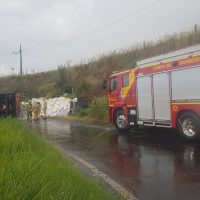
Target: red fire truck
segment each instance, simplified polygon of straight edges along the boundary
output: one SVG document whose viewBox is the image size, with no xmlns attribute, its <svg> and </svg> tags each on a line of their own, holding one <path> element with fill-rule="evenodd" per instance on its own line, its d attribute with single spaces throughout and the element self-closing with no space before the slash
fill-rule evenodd
<svg viewBox="0 0 200 200">
<path fill-rule="evenodd" d="M 109 103 L 109 117 L 110 123 L 114 124 L 118 130 L 122 131 L 126 130 L 130 127 L 146 126 L 150 126 L 172 128 L 177 128 L 184 137 L 192 140 L 195 139 L 200 138 L 200 45 L 199 45 L 183 49 L 140 61 L 138 62 L 136 67 L 132 69 L 112 74 L 107 81 L 107 88 Z"/>
</svg>

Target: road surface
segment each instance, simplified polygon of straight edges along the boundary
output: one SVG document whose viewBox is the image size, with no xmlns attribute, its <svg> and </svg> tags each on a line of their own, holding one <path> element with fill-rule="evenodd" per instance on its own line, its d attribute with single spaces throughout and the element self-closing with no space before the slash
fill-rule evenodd
<svg viewBox="0 0 200 200">
<path fill-rule="evenodd" d="M 81 159 L 94 166 L 110 177 L 134 195 L 137 199 L 142 200 L 200 200 L 200 143 L 192 143 L 181 140 L 174 131 L 162 129 L 147 131 L 142 130 L 138 131 L 132 131 L 128 134 L 118 134 L 114 128 L 99 124 L 91 124 L 87 123 L 48 119 L 37 122 L 32 122 L 28 124 L 51 143 L 64 151 L 76 156 Z M 85 174 L 91 174 L 90 170 L 83 166 L 81 167 Z"/>
</svg>

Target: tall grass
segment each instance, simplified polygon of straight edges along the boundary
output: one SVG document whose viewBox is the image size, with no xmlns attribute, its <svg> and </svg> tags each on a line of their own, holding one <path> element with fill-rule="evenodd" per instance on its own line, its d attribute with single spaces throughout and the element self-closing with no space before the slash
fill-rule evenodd
<svg viewBox="0 0 200 200">
<path fill-rule="evenodd" d="M 12 119 L 0 119 L 0 199 L 3 200 L 49 200 L 53 199 L 58 200 L 92 200 L 117 199 L 107 192 L 103 192 L 99 183 L 95 181 L 90 180 L 84 176 L 72 166 L 68 160 L 67 160 L 58 152 L 33 132 L 16 120 Z"/>
</svg>

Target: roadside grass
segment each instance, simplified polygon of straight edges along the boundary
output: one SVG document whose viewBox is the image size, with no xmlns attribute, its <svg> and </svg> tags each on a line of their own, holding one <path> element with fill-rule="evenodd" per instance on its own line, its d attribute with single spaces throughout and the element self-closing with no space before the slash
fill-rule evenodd
<svg viewBox="0 0 200 200">
<path fill-rule="evenodd" d="M 106 191 L 102 189 L 101 181 L 92 180 L 85 176 L 80 172 L 59 152 L 37 135 L 34 131 L 30 130 L 20 122 L 15 119 L 6 118 L 4 119 L 0 119 L 0 190 L 0 199 L 3 200 L 55 200 L 98 200 L 108 200 L 121 199 L 113 195 L 110 191 Z"/>
</svg>

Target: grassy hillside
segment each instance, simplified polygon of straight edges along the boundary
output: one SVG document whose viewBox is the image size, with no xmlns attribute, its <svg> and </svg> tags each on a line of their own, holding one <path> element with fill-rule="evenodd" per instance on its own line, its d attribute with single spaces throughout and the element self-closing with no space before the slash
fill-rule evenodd
<svg viewBox="0 0 200 200">
<path fill-rule="evenodd" d="M 81 97 L 89 97 L 100 96 L 103 94 L 102 87 L 102 82 L 111 72 L 126 69 L 134 67 L 136 62 L 142 59 L 158 55 L 182 48 L 188 47 L 193 45 L 200 44 L 200 27 L 195 29 L 187 32 L 177 33 L 164 37 L 155 42 L 144 42 L 140 44 L 135 45 L 123 50 L 112 52 L 106 55 L 102 55 L 99 57 L 91 59 L 86 63 L 81 63 L 75 66 L 67 66 L 63 65 L 59 66 L 57 70 L 35 74 L 22 76 L 24 77 L 14 76 L 1 78 L 0 85 L 0 92 L 13 92 L 15 91 L 24 93 L 27 98 L 34 97 L 42 96 L 51 97 L 61 95 L 65 93 L 69 93 L 76 96 Z"/>
</svg>

